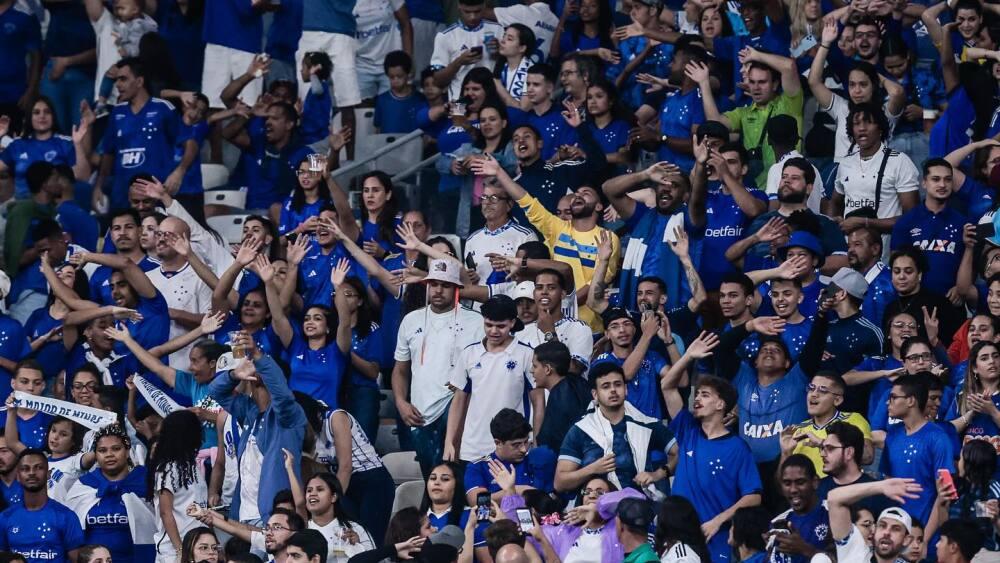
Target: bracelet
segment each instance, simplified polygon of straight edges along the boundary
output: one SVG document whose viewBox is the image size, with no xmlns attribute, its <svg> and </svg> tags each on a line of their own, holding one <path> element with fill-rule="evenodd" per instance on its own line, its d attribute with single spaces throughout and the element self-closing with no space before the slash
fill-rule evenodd
<svg viewBox="0 0 1000 563">
<path fill-rule="evenodd" d="M 819 47 L 823 48 L 830 49 L 830 45 L 821 43 L 819 46 Z"/>
<path fill-rule="evenodd" d="M 668 342 L 664 342 L 667 347 L 675 345 L 675 341 L 676 340 L 672 339 Z"/>
</svg>

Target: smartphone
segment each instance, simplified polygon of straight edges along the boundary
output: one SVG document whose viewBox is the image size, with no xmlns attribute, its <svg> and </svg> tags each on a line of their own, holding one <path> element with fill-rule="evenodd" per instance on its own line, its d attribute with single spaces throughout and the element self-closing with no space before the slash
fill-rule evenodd
<svg viewBox="0 0 1000 563">
<path fill-rule="evenodd" d="M 976 239 L 979 244 L 995 234 L 995 229 L 992 223 L 981 223 L 976 226 Z"/>
<path fill-rule="evenodd" d="M 946 485 L 951 485 L 956 492 L 956 494 L 952 496 L 952 500 L 957 500 L 957 489 L 954 489 L 954 483 L 952 475 L 948 469 L 938 469 L 938 478 Z"/>
<path fill-rule="evenodd" d="M 516 514 L 520 529 L 524 533 L 530 533 L 534 527 L 534 523 L 532 517 L 530 509 L 524 508 L 516 508 Z"/>
<path fill-rule="evenodd" d="M 491 509 L 491 495 L 487 492 L 481 492 L 477 494 L 476 501 L 476 510 L 477 520 L 486 520 L 490 517 Z"/>
<path fill-rule="evenodd" d="M 478 55 L 482 55 L 483 50 L 483 46 L 482 45 L 478 45 L 470 48 L 470 50 Z"/>
<path fill-rule="evenodd" d="M 471 253 L 467 253 L 465 259 L 465 264 L 467 269 L 472 270 L 476 270 L 477 266 L 475 262 Z"/>
</svg>

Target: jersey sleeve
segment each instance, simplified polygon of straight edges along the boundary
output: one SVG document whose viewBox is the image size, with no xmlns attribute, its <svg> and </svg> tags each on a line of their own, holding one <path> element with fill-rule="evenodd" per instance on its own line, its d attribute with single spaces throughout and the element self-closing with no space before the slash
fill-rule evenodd
<svg viewBox="0 0 1000 563">
<path fill-rule="evenodd" d="M 871 440 L 872 438 L 871 428 L 867 420 L 863 416 L 858 413 L 851 413 L 846 420 L 847 423 L 859 429 L 866 440 Z"/>
<path fill-rule="evenodd" d="M 579 465 L 582 464 L 584 453 L 584 445 L 585 433 L 574 425 L 567 433 L 563 441 L 559 454 L 559 461 L 565 460 L 573 462 Z"/>
<path fill-rule="evenodd" d="M 561 220 L 544 207 L 538 199 L 528 194 L 515 202 L 524 210 L 526 216 L 531 224 L 535 226 L 543 235 L 548 240 L 554 240 L 559 232 L 563 230 L 563 221 Z"/>
<path fill-rule="evenodd" d="M 468 370 L 469 360 L 468 349 L 461 351 L 457 364 L 452 368 L 452 372 L 448 383 L 455 388 L 468 392 L 472 390 L 469 388 L 471 381 L 468 376 Z"/>
<path fill-rule="evenodd" d="M 445 68 L 454 57 L 454 55 L 449 48 L 447 42 L 447 35 L 444 33 L 439 33 L 435 36 L 432 55 L 430 61 L 430 67 L 435 70 L 439 70 Z"/>
<path fill-rule="evenodd" d="M 404 316 L 403 322 L 400 325 L 396 341 L 396 345 L 394 353 L 394 361 L 411 361 L 411 358 L 409 344 L 409 324 Z"/>
<path fill-rule="evenodd" d="M 593 338 L 588 327 L 582 324 L 574 326 L 573 330 L 568 331 L 566 345 L 569 349 L 572 358 L 580 362 L 585 366 L 589 365 L 593 347 Z"/>
<path fill-rule="evenodd" d="M 80 521 L 74 513 L 67 509 L 62 513 L 61 532 L 61 537 L 64 549 L 66 552 L 77 549 L 83 545 L 85 540 L 84 533 Z"/>
<path fill-rule="evenodd" d="M 477 488 L 482 488 L 488 491 L 491 478 L 487 469 L 486 462 L 482 461 L 468 464 L 464 477 L 465 493 Z"/>
<path fill-rule="evenodd" d="M 907 155 L 900 153 L 901 160 L 896 181 L 896 189 L 897 193 L 905 193 L 915 191 L 919 189 L 919 172 L 913 162 Z"/>
</svg>

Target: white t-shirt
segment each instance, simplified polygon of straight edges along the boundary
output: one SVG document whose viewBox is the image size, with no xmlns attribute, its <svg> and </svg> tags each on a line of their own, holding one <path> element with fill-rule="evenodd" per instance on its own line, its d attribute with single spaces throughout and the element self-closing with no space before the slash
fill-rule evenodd
<svg viewBox="0 0 1000 563">
<path fill-rule="evenodd" d="M 74 483 L 86 472 L 82 466 L 82 460 L 85 453 L 80 452 L 57 460 L 49 457 L 49 477 L 47 486 L 49 497 L 61 502 L 65 494 Z"/>
<path fill-rule="evenodd" d="M 176 556 L 176 551 L 165 529 L 160 512 L 160 499 L 159 492 L 165 490 L 173 492 L 173 514 L 179 535 L 182 539 L 188 531 L 201 525 L 198 520 L 187 515 L 186 507 L 193 503 L 204 505 L 207 501 L 207 484 L 204 477 L 204 470 L 199 463 L 193 469 L 194 481 L 184 487 L 181 483 L 179 471 L 176 463 L 170 463 L 163 472 L 159 472 L 155 475 L 154 492 L 153 497 L 156 528 L 154 539 L 158 555 L 165 560 Z"/>
<path fill-rule="evenodd" d="M 403 0 L 357 0 L 354 11 L 357 28 L 355 36 L 359 45 L 356 51 L 356 66 L 359 71 L 383 73 L 383 62 L 389 52 L 402 49 L 402 42 L 401 33 L 394 13 L 405 5 Z"/>
<path fill-rule="evenodd" d="M 483 55 L 476 63 L 461 67 L 449 85 L 448 96 L 449 100 L 458 100 L 461 96 L 461 85 L 465 75 L 474 67 L 485 67 L 492 71 L 495 61 L 485 47 L 484 42 L 485 35 L 490 32 L 498 41 L 504 33 L 504 27 L 493 21 L 482 20 L 476 28 L 467 28 L 460 23 L 456 23 L 439 32 L 435 37 L 433 51 L 429 65 L 435 70 L 443 69 L 463 52 L 475 46 L 483 47 Z"/>
<path fill-rule="evenodd" d="M 569 318 L 577 318 L 578 314 L 578 304 L 576 288 L 563 296 L 561 309 L 563 316 Z M 518 284 L 514 282 L 502 282 L 495 284 L 491 284 L 487 286 L 489 291 L 489 297 L 496 295 L 506 295 L 513 298 L 515 289 Z"/>
<path fill-rule="evenodd" d="M 836 124 L 835 137 L 834 160 L 840 162 L 851 152 L 856 150 L 857 146 L 853 144 L 848 134 L 847 127 L 847 120 L 850 110 L 850 106 L 847 100 L 843 97 L 833 93 L 830 106 L 822 109 L 835 120 Z M 883 111 L 889 123 L 890 129 L 887 139 L 891 137 L 891 133 L 894 128 L 899 116 L 895 116 L 891 115 L 888 109 L 887 104 L 883 104 Z"/>
<path fill-rule="evenodd" d="M 846 538 L 839 540 L 835 540 L 836 548 L 837 560 L 845 562 L 851 561 L 866 562 L 871 560 L 873 553 L 871 547 L 867 545 L 860 531 L 857 526 L 852 524 L 851 530 Z"/>
<path fill-rule="evenodd" d="M 236 419 L 232 417 L 227 413 L 224 418 L 223 441 L 219 446 L 224 448 L 225 456 L 225 472 L 224 481 L 222 486 L 221 499 L 223 505 L 227 506 L 231 505 L 239 476 L 239 462 L 237 454 L 237 448 L 239 439 Z"/>
<path fill-rule="evenodd" d="M 426 424 L 430 424 L 443 414 L 448 407 L 452 394 L 448 385 L 453 370 L 458 363 L 461 352 L 465 347 L 481 340 L 484 336 L 483 318 L 480 314 L 463 307 L 439 314 L 433 312 L 429 306 L 411 312 L 404 317 L 399 328 L 394 359 L 398 361 L 409 361 L 411 368 L 410 401 L 423 416 Z"/>
<path fill-rule="evenodd" d="M 769 168 L 767 178 L 766 190 L 769 200 L 777 200 L 778 194 L 778 188 L 780 184 L 784 163 L 791 158 L 800 157 L 804 156 L 795 149 L 784 155 L 784 156 Z M 807 207 L 812 211 L 817 214 L 821 213 L 821 202 L 824 192 L 824 186 L 822 178 L 818 169 L 813 165 L 815 176 L 812 190 L 806 202 Z"/>
<path fill-rule="evenodd" d="M 105 8 L 98 20 L 91 22 L 96 38 L 97 66 L 97 73 L 95 82 L 94 99 L 99 97 L 101 79 L 105 76 L 106 72 L 121 58 L 119 53 L 114 38 L 111 34 L 114 28 L 114 18 L 110 11 Z"/>
<path fill-rule="evenodd" d="M 320 526 L 311 520 L 308 523 L 308 528 L 320 531 L 326 539 L 328 544 L 328 552 L 327 563 L 345 563 L 353 556 L 376 548 L 375 544 L 367 530 L 357 522 L 351 522 L 351 528 L 359 537 L 359 543 L 351 544 L 341 538 L 346 528 L 340 525 L 339 520 L 335 519 L 325 526 Z"/>
<path fill-rule="evenodd" d="M 489 428 L 490 422 L 499 411 L 506 407 L 527 415 L 524 404 L 525 392 L 534 388 L 535 384 L 531 374 L 532 348 L 518 341 L 516 335 L 510 344 L 501 352 L 489 352 L 481 341 L 465 348 L 462 352 L 459 366 L 451 380 L 450 384 L 469 393 L 466 419 L 462 438 L 460 456 L 463 461 L 474 461 L 492 453 L 496 448 Z"/>
<path fill-rule="evenodd" d="M 682 543 L 677 543 L 664 552 L 660 559 L 661 563 L 702 563 L 701 559 L 694 550 L 687 545 Z"/>
<path fill-rule="evenodd" d="M 539 62 L 547 58 L 551 46 L 551 42 L 560 19 L 554 14 L 548 4 L 543 1 L 537 1 L 529 5 L 517 4 L 507 7 L 498 7 L 494 9 L 495 16 L 498 22 L 505 28 L 514 23 L 522 23 L 531 28 L 536 38 L 536 44 L 537 50 L 533 53 L 530 49 L 527 53 L 529 57 Z"/>
<path fill-rule="evenodd" d="M 464 247 L 466 256 L 471 256 L 476 265 L 476 270 L 480 278 L 479 285 L 487 285 L 487 280 L 494 271 L 489 260 L 486 255 L 492 253 L 508 256 L 515 255 L 517 248 L 525 242 L 538 240 L 534 231 L 511 220 L 494 231 L 490 231 L 486 228 L 479 229 L 468 236 Z"/>
<path fill-rule="evenodd" d="M 209 311 L 212 305 L 212 290 L 198 276 L 188 262 L 178 272 L 165 272 L 162 267 L 147 272 L 147 276 L 155 287 L 163 296 L 169 308 L 181 310 L 193 314 L 203 314 Z M 190 366 L 189 352 L 195 346 L 193 342 L 169 355 L 168 363 L 171 368 L 187 371 Z M 185 327 L 172 320 L 170 324 L 169 338 L 172 339 L 190 332 L 190 328 Z"/>
<path fill-rule="evenodd" d="M 256 428 L 252 427 L 248 430 L 251 434 L 243 453 L 239 460 L 239 493 L 240 503 L 238 519 L 243 522 L 255 521 L 261 518 L 258 502 L 260 483 L 260 470 L 263 464 L 263 455 L 257 443 L 257 438 L 254 434 Z"/>
<path fill-rule="evenodd" d="M 577 360 L 584 366 L 585 370 L 581 375 L 585 375 L 590 362 L 593 346 L 593 338 L 590 326 L 578 319 L 564 317 L 555 323 L 555 332 L 559 341 L 567 346 L 572 359 Z M 534 348 L 545 341 L 544 332 L 538 328 L 537 323 L 526 324 L 526 328 L 515 335 L 522 342 Z"/>
<path fill-rule="evenodd" d="M 581 534 L 562 560 L 563 563 L 602 563 L 602 528 L 598 528 L 594 529 L 584 528 Z"/>
<path fill-rule="evenodd" d="M 881 144 L 877 152 L 866 161 L 861 158 L 860 152 L 856 150 L 842 160 L 838 168 L 835 188 L 837 193 L 845 195 L 844 215 L 865 207 L 876 207 L 875 202 L 876 182 L 883 158 L 885 145 Z M 908 156 L 890 149 L 884 173 L 879 204 L 877 208 L 877 217 L 881 219 L 897 217 L 903 213 L 898 194 L 917 191 L 919 187 L 919 172 Z"/>
</svg>

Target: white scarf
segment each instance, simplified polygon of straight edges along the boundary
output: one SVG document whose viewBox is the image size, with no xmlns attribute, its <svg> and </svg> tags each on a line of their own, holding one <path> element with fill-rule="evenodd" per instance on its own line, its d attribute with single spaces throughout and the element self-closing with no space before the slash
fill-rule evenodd
<svg viewBox="0 0 1000 563">
<path fill-rule="evenodd" d="M 633 459 L 637 472 L 645 471 L 649 442 L 653 431 L 639 423 L 651 423 L 659 421 L 642 413 L 627 401 L 624 404 L 625 412 L 626 432 Z M 588 408 L 587 413 L 575 424 L 583 431 L 607 454 L 613 453 L 613 432 L 610 422 L 605 418 L 596 404 L 592 402 Z M 609 481 L 621 490 L 623 487 L 614 471 L 607 475 Z"/>
<path fill-rule="evenodd" d="M 14 407 L 23 408 L 47 414 L 53 416 L 60 416 L 71 420 L 93 430 L 97 430 L 118 421 L 115 413 L 53 398 L 33 395 L 19 391 L 14 391 L 15 400 Z"/>
<path fill-rule="evenodd" d="M 121 495 L 128 517 L 130 530 L 134 545 L 152 545 L 154 541 L 154 533 L 156 529 L 156 523 L 152 507 L 146 501 L 132 492 Z M 99 501 L 95 489 L 78 481 L 72 485 L 63 498 L 61 502 L 75 513 L 79 519 L 82 527 L 86 528 L 86 517 L 89 512 Z"/>
<path fill-rule="evenodd" d="M 125 356 L 116 353 L 112 350 L 107 358 L 98 358 L 93 352 L 88 345 L 85 344 L 85 348 L 84 357 L 86 361 L 95 365 L 102 375 L 102 383 L 105 385 L 115 385 L 110 372 L 110 364 Z"/>
<path fill-rule="evenodd" d="M 171 413 L 177 411 L 184 409 L 163 391 L 141 376 L 134 374 L 133 381 L 138 391 L 147 402 L 161 417 L 165 417 Z"/>
</svg>

